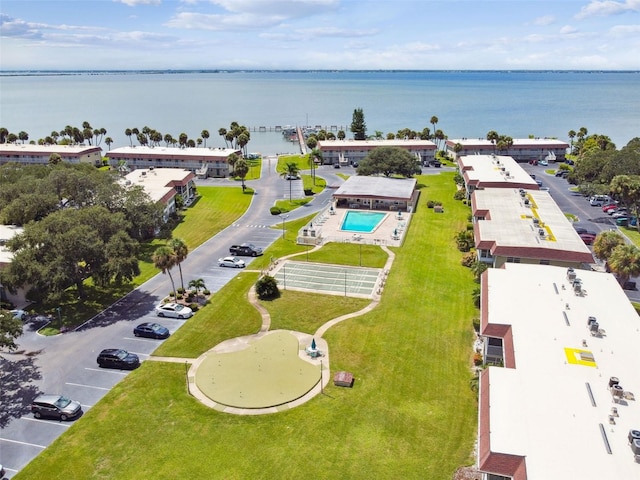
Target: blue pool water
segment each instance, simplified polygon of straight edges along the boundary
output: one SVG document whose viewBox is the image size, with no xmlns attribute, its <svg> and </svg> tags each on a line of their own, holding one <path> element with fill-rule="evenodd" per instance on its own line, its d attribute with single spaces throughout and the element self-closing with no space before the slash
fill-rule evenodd
<svg viewBox="0 0 640 480">
<path fill-rule="evenodd" d="M 364 233 L 369 233 L 373 232 L 385 217 L 387 213 L 373 212 L 348 211 L 344 218 L 341 226 L 341 230 L 346 231 L 350 231 Z"/>
</svg>

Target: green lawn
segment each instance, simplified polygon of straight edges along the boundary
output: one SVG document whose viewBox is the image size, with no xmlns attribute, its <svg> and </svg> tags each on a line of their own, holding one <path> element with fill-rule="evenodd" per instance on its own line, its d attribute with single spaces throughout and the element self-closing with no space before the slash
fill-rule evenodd
<svg viewBox="0 0 640 480">
<path fill-rule="evenodd" d="M 330 348 L 332 374 L 342 369 L 352 372 L 356 379 L 352 390 L 329 385 L 322 396 L 289 411 L 263 416 L 232 416 L 204 407 L 186 393 L 185 365 L 147 362 L 121 382 L 79 421 L 14 478 L 83 479 L 149 478 L 160 479 L 189 478 L 241 479 L 254 478 L 297 479 L 311 475 L 325 479 L 450 479 L 457 466 L 471 464 L 476 434 L 477 401 L 472 386 L 471 360 L 474 334 L 471 319 L 478 314 L 472 303 L 472 291 L 477 287 L 470 271 L 460 265 L 461 253 L 456 250 L 453 236 L 466 226 L 469 208 L 452 199 L 455 189 L 451 173 L 419 178 L 423 193 L 403 247 L 394 250 L 397 256 L 378 307 L 368 314 L 333 326 L 325 336 Z M 258 274 L 245 271 L 214 297 L 211 304 L 201 311 L 155 353 L 160 355 L 193 356 L 229 336 L 254 333 L 260 321 L 245 304 L 246 291 Z M 325 296 L 287 292 L 269 306 L 279 327 L 312 331 L 323 319 L 339 312 L 328 312 Z M 287 238 L 278 240 L 260 261 L 268 263 L 269 257 L 304 250 Z M 428 197 L 443 200 L 446 214 L 438 214 L 424 206 Z M 340 255 L 333 251 L 327 258 L 352 261 L 353 252 Z"/>
</svg>

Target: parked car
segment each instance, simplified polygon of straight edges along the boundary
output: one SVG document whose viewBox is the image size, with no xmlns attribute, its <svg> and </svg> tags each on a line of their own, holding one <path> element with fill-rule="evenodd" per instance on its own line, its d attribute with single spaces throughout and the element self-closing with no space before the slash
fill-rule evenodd
<svg viewBox="0 0 640 480">
<path fill-rule="evenodd" d="M 339 163 L 334 163 L 333 166 L 335 169 L 339 169 L 340 167 Z"/>
<path fill-rule="evenodd" d="M 574 228 L 578 234 L 588 233 L 586 232 L 588 232 L 586 228 L 580 227 L 578 227 L 574 226 Z"/>
<path fill-rule="evenodd" d="M 229 257 L 225 257 L 218 259 L 218 263 L 220 267 L 245 268 L 245 262 L 241 259 L 237 257 L 227 256 Z"/>
<path fill-rule="evenodd" d="M 138 367 L 140 364 L 139 358 L 136 354 L 130 353 L 122 349 L 103 349 L 97 357 L 97 364 L 102 368 L 111 368 L 128 369 L 132 370 Z"/>
<path fill-rule="evenodd" d="M 229 249 L 229 253 L 234 256 L 250 256 L 255 257 L 263 254 L 263 250 L 259 247 L 255 246 L 254 244 L 248 243 L 243 243 L 239 245 L 232 245 Z"/>
<path fill-rule="evenodd" d="M 161 304 L 155 307 L 156 314 L 160 317 L 172 317 L 182 319 L 190 318 L 194 314 L 190 307 L 180 304 L 171 302 L 169 303 Z"/>
<path fill-rule="evenodd" d="M 544 159 L 540 160 L 539 160 L 538 164 L 541 166 L 548 166 L 548 161 Z"/>
<path fill-rule="evenodd" d="M 165 339 L 169 337 L 170 333 L 168 329 L 162 325 L 158 323 L 146 322 L 139 325 L 134 328 L 133 332 L 136 337 L 142 337 L 158 339 Z"/>
<path fill-rule="evenodd" d="M 34 417 L 39 419 L 44 417 L 57 418 L 62 421 L 79 416 L 82 412 L 81 404 L 77 402 L 60 395 L 45 394 L 37 397 L 31 404 L 31 411 L 34 415 Z"/>
<path fill-rule="evenodd" d="M 623 289 L 626 290 L 637 290 L 637 286 L 635 281 L 626 281 L 623 286 Z"/>
<path fill-rule="evenodd" d="M 593 232 L 584 232 L 586 233 L 578 234 L 586 245 L 592 245 L 595 240 L 597 235 Z"/>
<path fill-rule="evenodd" d="M 299 180 L 300 178 L 300 176 L 296 174 L 297 175 L 287 174 L 285 178 L 287 179 L 285 180 Z"/>
<path fill-rule="evenodd" d="M 612 213 L 608 213 L 614 218 L 619 218 L 628 217 L 628 213 L 626 209 L 618 209 Z M 612 210 L 608 211 L 611 212 L 611 211 Z"/>
<path fill-rule="evenodd" d="M 575 163 L 574 161 L 569 159 L 565 159 L 564 162 L 569 165 L 574 165 Z"/>
<path fill-rule="evenodd" d="M 16 318 L 23 321 L 27 319 L 28 315 L 26 311 L 18 309 L 13 309 L 15 310 L 10 310 L 10 313 L 14 319 Z"/>
<path fill-rule="evenodd" d="M 607 213 L 608 211 L 613 209 L 614 210 L 618 208 L 616 203 L 610 203 L 608 204 L 606 204 L 601 207 L 603 212 Z"/>
<path fill-rule="evenodd" d="M 352 161 L 351 164 L 354 168 L 358 168 L 359 164 L 357 161 Z"/>
<path fill-rule="evenodd" d="M 607 195 L 594 195 L 588 199 L 591 206 L 602 206 L 611 202 L 611 198 Z"/>
</svg>

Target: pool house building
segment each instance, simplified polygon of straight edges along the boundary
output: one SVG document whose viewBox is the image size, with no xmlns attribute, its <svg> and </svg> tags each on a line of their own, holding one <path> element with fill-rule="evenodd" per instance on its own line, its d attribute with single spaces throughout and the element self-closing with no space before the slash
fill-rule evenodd
<svg viewBox="0 0 640 480">
<path fill-rule="evenodd" d="M 411 212 L 415 207 L 418 197 L 418 192 L 416 188 L 416 178 L 408 178 L 404 179 L 372 176 L 351 176 L 339 187 L 333 195 L 335 208 L 341 208 L 398 211 Z"/>
</svg>

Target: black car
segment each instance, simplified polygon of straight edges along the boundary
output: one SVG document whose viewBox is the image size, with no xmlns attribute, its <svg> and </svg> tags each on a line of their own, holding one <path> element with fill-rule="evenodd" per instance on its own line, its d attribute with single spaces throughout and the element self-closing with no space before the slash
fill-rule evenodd
<svg viewBox="0 0 640 480">
<path fill-rule="evenodd" d="M 79 416 L 82 412 L 81 405 L 79 402 L 71 400 L 60 395 L 55 395 L 45 394 L 37 397 L 32 403 L 30 407 L 32 412 L 36 418 L 48 417 L 53 418 L 57 418 L 63 421 Z"/>
<path fill-rule="evenodd" d="M 105 368 L 134 369 L 140 365 L 139 357 L 122 349 L 106 349 L 101 351 L 97 358 L 97 362 L 100 367 Z"/>
<path fill-rule="evenodd" d="M 138 337 L 142 337 L 158 339 L 164 339 L 168 338 L 170 334 L 169 330 L 165 327 L 158 323 L 149 322 L 145 322 L 135 327 L 133 331 L 134 335 Z"/>
</svg>

